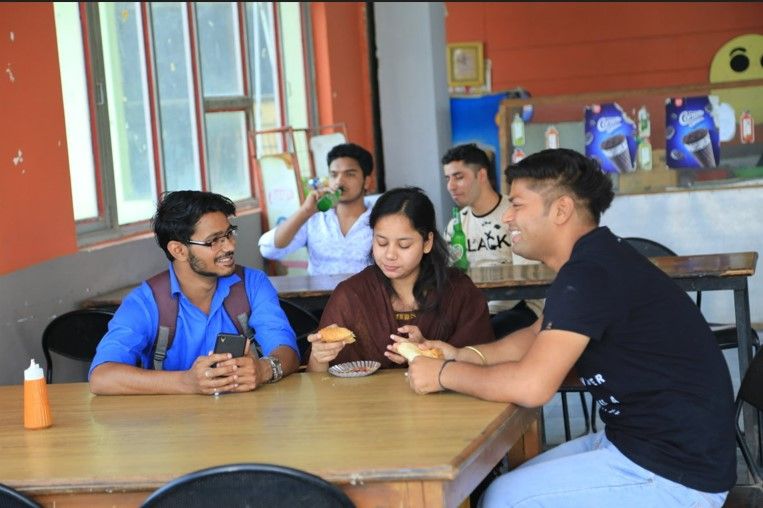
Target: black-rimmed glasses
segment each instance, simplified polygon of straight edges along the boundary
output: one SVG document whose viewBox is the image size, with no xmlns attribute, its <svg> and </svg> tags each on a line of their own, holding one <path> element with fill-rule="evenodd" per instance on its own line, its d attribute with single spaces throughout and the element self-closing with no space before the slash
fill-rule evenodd
<svg viewBox="0 0 763 508">
<path fill-rule="evenodd" d="M 237 235 L 238 226 L 231 225 L 227 231 L 223 234 L 215 237 L 208 241 L 188 240 L 187 243 L 190 244 L 208 247 L 211 248 L 218 249 L 222 247 L 224 240 L 232 241 Z"/>
</svg>

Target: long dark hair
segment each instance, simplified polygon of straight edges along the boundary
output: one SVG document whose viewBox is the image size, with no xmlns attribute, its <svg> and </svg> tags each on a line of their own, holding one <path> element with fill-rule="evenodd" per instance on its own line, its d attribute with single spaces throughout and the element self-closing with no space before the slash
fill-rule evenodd
<svg viewBox="0 0 763 508">
<path fill-rule="evenodd" d="M 379 197 L 370 214 L 369 223 L 372 230 L 379 220 L 385 216 L 399 214 L 406 216 L 414 228 L 426 242 L 430 233 L 433 237 L 432 249 L 423 255 L 418 276 L 413 289 L 413 294 L 420 311 L 435 310 L 439 308 L 444 287 L 448 280 L 448 270 L 449 252 L 446 244 L 436 227 L 435 213 L 434 206 L 423 190 L 417 187 L 402 187 L 389 190 Z M 395 294 L 391 282 L 383 274 L 378 266 L 374 265 L 375 269 L 382 279 L 389 294 Z"/>
</svg>

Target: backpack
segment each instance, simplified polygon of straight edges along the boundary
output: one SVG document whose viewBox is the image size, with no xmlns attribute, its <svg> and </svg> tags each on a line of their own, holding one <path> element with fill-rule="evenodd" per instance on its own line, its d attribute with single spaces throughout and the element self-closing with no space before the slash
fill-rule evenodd
<svg viewBox="0 0 763 508">
<path fill-rule="evenodd" d="M 170 280 L 169 271 L 165 270 L 146 281 L 151 289 L 159 310 L 159 325 L 153 348 L 153 370 L 162 370 L 167 351 L 172 345 L 174 337 L 178 313 L 178 300 L 170 293 Z M 224 299 L 223 306 L 239 332 L 251 341 L 254 337 L 254 330 L 248 325 L 248 319 L 251 313 L 251 309 L 246 291 L 244 280 L 244 268 L 236 264 L 234 273 L 242 279 L 231 286 L 228 296 Z"/>
</svg>

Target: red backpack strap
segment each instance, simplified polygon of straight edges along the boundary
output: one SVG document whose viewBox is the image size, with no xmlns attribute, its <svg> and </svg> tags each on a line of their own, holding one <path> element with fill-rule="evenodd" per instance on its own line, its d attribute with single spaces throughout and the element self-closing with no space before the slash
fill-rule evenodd
<svg viewBox="0 0 763 508">
<path fill-rule="evenodd" d="M 231 286 L 228 295 L 224 300 L 223 304 L 226 311 L 239 332 L 250 340 L 254 339 L 254 331 L 249 325 L 248 320 L 251 313 L 251 309 L 248 297 L 246 291 L 244 271 L 244 267 L 236 264 L 235 273 L 239 276 L 240 280 Z"/>
<path fill-rule="evenodd" d="M 162 370 L 167 351 L 171 346 L 174 338 L 178 312 L 178 303 L 177 299 L 171 292 L 169 271 L 166 270 L 146 280 L 151 290 L 158 308 L 159 320 L 159 324 L 153 350 L 153 370 Z"/>
</svg>

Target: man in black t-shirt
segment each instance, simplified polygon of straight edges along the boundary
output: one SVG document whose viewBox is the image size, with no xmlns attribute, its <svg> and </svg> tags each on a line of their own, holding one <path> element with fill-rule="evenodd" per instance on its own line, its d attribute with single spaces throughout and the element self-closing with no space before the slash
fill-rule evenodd
<svg viewBox="0 0 763 508">
<path fill-rule="evenodd" d="M 728 369 L 711 331 L 693 301 L 669 277 L 605 227 L 598 227 L 601 213 L 609 207 L 614 196 L 611 182 L 596 162 L 568 149 L 542 150 L 506 170 L 512 205 L 503 218 L 511 231 L 513 252 L 526 258 L 539 260 L 558 273 L 548 291 L 543 316 L 532 326 L 476 349 L 460 349 L 430 340 L 426 345 L 442 348 L 449 363 L 420 356 L 409 365 L 409 381 L 415 392 L 426 393 L 446 389 L 534 408 L 548 402 L 573 365 L 597 401 L 606 430 L 564 443 L 494 481 L 483 496 L 482 506 L 660 506 L 721 506 L 736 479 L 736 459 L 733 426 L 733 392 Z"/>
</svg>

